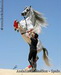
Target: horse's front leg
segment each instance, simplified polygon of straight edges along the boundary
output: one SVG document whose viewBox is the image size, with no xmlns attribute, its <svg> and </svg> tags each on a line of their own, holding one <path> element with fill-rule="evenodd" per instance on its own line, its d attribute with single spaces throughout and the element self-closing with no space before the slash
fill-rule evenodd
<svg viewBox="0 0 61 75">
<path fill-rule="evenodd" d="M 31 44 L 31 40 L 30 39 L 26 34 L 26 30 L 23 28 L 22 27 L 20 23 L 16 20 L 14 21 L 14 25 L 13 25 L 15 30 L 20 31 L 20 33 L 25 41 L 29 44 Z"/>
<path fill-rule="evenodd" d="M 31 44 L 31 40 L 30 39 L 26 34 L 26 30 L 21 27 L 21 24 L 19 27 L 19 30 L 24 40 L 29 44 Z"/>
</svg>

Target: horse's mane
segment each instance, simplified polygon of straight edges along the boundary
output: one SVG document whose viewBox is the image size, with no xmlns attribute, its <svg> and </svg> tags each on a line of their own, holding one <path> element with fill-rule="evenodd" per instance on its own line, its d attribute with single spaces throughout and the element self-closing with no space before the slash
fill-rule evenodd
<svg viewBox="0 0 61 75">
<path fill-rule="evenodd" d="M 33 9 L 36 20 L 36 23 L 34 24 L 41 24 L 41 26 L 45 27 L 47 25 L 47 21 L 46 20 L 43 16 L 43 14 L 35 10 L 34 11 Z"/>
</svg>

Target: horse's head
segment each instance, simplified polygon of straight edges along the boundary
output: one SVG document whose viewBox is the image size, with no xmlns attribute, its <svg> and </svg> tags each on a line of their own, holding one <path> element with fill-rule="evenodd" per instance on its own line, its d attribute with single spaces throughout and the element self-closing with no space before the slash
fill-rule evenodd
<svg viewBox="0 0 61 75">
<path fill-rule="evenodd" d="M 30 14 L 31 8 L 31 6 L 28 7 L 27 6 L 21 14 L 22 16 L 26 16 L 26 17 Z"/>
</svg>

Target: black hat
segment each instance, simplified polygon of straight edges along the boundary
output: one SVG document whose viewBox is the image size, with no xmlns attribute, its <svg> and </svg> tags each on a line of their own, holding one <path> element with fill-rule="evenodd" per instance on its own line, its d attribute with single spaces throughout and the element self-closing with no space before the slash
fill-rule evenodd
<svg viewBox="0 0 61 75">
<path fill-rule="evenodd" d="M 38 34 L 36 32 L 35 34 L 35 38 L 38 38 Z"/>
</svg>

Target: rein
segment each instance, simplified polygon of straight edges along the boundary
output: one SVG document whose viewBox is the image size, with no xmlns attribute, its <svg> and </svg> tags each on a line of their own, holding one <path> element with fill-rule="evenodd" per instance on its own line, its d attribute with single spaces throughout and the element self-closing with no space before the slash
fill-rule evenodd
<svg viewBox="0 0 61 75">
<path fill-rule="evenodd" d="M 24 18 L 26 25 L 25 23 L 26 27 L 26 31 L 27 29 L 27 23 L 25 15 Z"/>
</svg>

